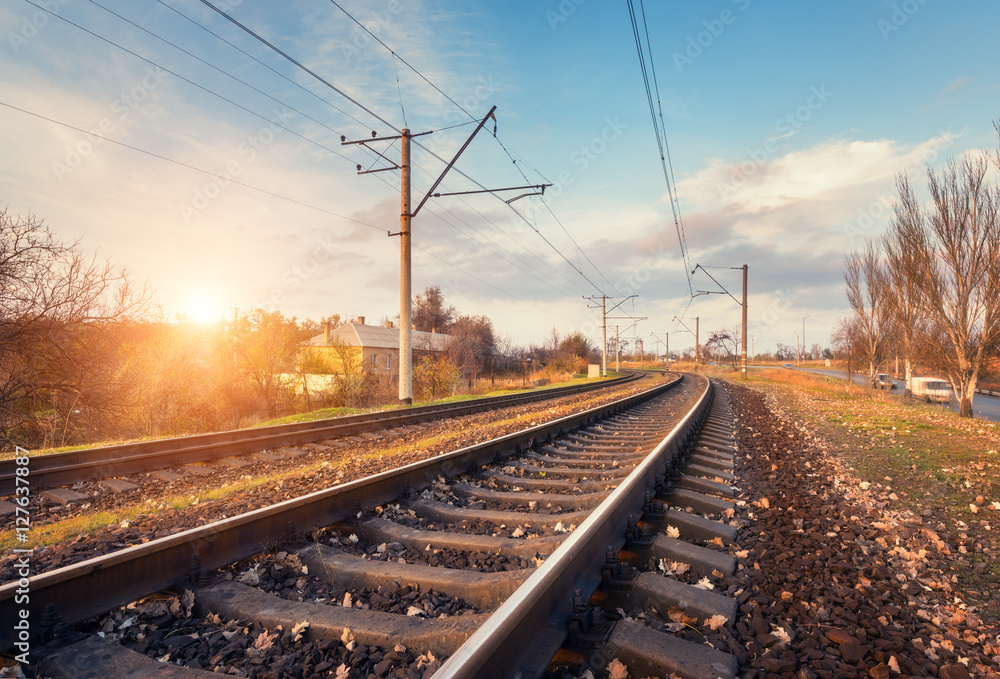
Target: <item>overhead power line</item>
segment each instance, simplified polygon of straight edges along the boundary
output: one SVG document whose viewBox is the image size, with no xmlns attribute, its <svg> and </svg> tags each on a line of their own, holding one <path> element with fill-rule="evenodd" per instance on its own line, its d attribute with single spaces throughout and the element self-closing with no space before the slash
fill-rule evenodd
<svg viewBox="0 0 1000 679">
<path fill-rule="evenodd" d="M 349 18 L 384 48 L 388 51 L 393 59 L 397 59 L 457 108 L 470 118 L 470 122 L 476 121 L 476 117 L 451 97 L 410 63 L 403 58 L 380 38 L 363 24 L 335 0 L 329 1 Z M 533 223 L 515 209 L 511 208 L 519 216 L 565 261 L 582 277 L 595 288 L 603 292 L 602 288 L 589 279 L 579 266 L 575 265 L 552 243 L 541 232 Z M 544 200 L 541 201 L 545 207 L 569 238 L 579 253 L 585 258 L 604 281 L 609 283 L 600 270 L 578 243 Z M 507 148 L 494 133 L 494 137 L 526 182 L 531 182 L 518 167 L 516 162 Z"/>
<path fill-rule="evenodd" d="M 221 179 L 233 184 L 303 207 L 329 215 L 384 233 L 386 228 L 334 212 L 328 209 L 293 198 L 212 172 L 184 162 L 129 144 L 96 133 L 8 103 L 0 100 L 0 106 L 16 111 L 59 126 L 76 131 L 112 144 L 209 176 Z M 413 246 L 428 255 L 443 262 L 452 268 L 488 286 L 517 301 L 532 305 L 550 314 L 562 315 L 527 300 L 484 280 L 476 275 L 424 248 Z"/>
<path fill-rule="evenodd" d="M 353 218 L 295 199 L 234 179 L 230 176 L 220 174 L 129 144 L 114 139 L 16 106 L 0 100 L 0 105 L 5 107 L 87 135 L 97 139 L 141 153 L 164 161 L 256 191 L 289 202 L 325 213 L 382 232 L 386 232 L 385 228 L 381 227 Z"/>
<path fill-rule="evenodd" d="M 181 80 L 258 118 L 271 125 L 284 130 L 317 147 L 346 160 L 353 162 L 350 158 L 323 144 L 307 137 L 276 121 L 236 102 L 207 87 L 203 86 L 171 69 L 141 55 L 70 20 L 30 0 L 23 0 L 28 4 L 48 13 L 52 17 L 60 20 L 142 61 L 176 77 Z"/>
<path fill-rule="evenodd" d="M 639 19 L 636 14 L 633 0 L 627 0 L 628 8 L 647 100 L 659 152 L 664 179 L 666 184 L 686 278 L 690 294 L 694 294 L 691 276 L 691 268 L 679 205 L 676 195 L 676 183 L 673 176 L 672 161 L 668 166 L 669 148 L 667 144 L 665 127 L 662 116 L 662 107 L 655 74 L 655 68 L 643 4 L 640 0 L 640 8 L 643 31 L 639 30 Z M 652 73 L 647 68 L 643 47 L 642 34 L 646 36 L 646 48 L 649 58 L 649 67 Z M 656 104 L 654 104 L 654 90 L 656 94 Z M 657 117 L 657 107 L 659 107 L 659 121 Z M 652 88 L 649 82 L 652 78 Z"/>
</svg>

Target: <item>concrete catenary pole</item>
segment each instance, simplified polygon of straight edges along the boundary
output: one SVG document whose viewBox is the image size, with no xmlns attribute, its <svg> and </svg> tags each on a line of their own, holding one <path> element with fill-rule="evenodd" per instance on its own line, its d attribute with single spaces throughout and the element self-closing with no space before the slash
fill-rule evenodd
<svg viewBox="0 0 1000 679">
<path fill-rule="evenodd" d="M 607 377 L 607 335 L 606 312 L 606 296 L 602 294 L 602 372 L 602 376 Z"/>
<path fill-rule="evenodd" d="M 741 353 L 742 377 L 745 381 L 748 377 L 747 333 L 748 331 L 747 322 L 747 292 L 748 270 L 748 265 L 744 264 L 742 268 L 743 272 L 742 318 L 742 330 Z"/>
<path fill-rule="evenodd" d="M 615 336 L 616 344 L 616 372 L 620 372 L 620 361 L 619 338 L 619 327 L 616 323 L 616 332 Z"/>
<path fill-rule="evenodd" d="M 401 248 L 400 252 L 401 262 L 400 284 L 399 397 L 400 402 L 405 405 L 412 405 L 412 361 L 411 278 L 412 272 L 411 263 L 410 162 L 410 138 L 409 129 L 404 128 L 401 132 L 401 210 L 400 223 Z"/>
<path fill-rule="evenodd" d="M 699 333 L 700 329 L 699 328 L 700 317 L 695 317 L 696 325 L 695 336 L 696 340 L 695 349 L 695 371 L 698 371 L 700 363 L 700 354 Z"/>
</svg>

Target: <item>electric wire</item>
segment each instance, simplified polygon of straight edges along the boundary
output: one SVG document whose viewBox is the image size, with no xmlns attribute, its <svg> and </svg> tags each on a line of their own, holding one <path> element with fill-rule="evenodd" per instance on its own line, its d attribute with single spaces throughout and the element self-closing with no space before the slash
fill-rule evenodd
<svg viewBox="0 0 1000 679">
<path fill-rule="evenodd" d="M 420 246 L 413 242 L 411 237 L 411 246 L 440 261 L 470 277 L 520 302 L 526 303 L 547 313 L 553 314 L 551 310 L 543 307 L 535 303 L 525 300 L 518 296 L 512 293 L 484 280 L 478 276 L 459 267 L 452 262 L 441 257 L 427 249 Z M 394 188 L 380 174 L 377 178 L 391 188 Z M 433 215 L 444 221 L 432 208 L 428 208 L 428 212 Z M 554 314 L 568 320 L 573 320 L 561 314 L 557 313 Z M 565 293 L 556 289 L 561 295 Z"/>
<path fill-rule="evenodd" d="M 131 150 L 166 162 L 210 176 L 225 180 L 233 184 L 313 210 L 339 218 L 381 232 L 387 232 L 384 228 L 302 201 L 215 173 L 211 171 L 105 136 L 5 102 L 0 100 L 1 106 L 45 121 Z M 422 247 L 413 244 L 413 247 L 444 263 L 462 273 L 516 300 L 533 306 L 549 314 L 562 315 L 523 299 L 512 293 L 486 281 L 474 274 Z"/>
<path fill-rule="evenodd" d="M 569 238 L 579 253 L 583 255 L 605 283 L 609 284 L 619 295 L 622 295 L 621 291 L 609 281 L 578 243 L 545 200 L 543 195 L 539 196 L 539 200 L 563 231 Z M 517 164 L 517 162 L 508 148 L 500 139 L 495 137 L 496 140 L 519 173 L 526 182 L 531 183 L 525 174 Z M 543 181 L 552 183 L 543 176 Z"/>
<path fill-rule="evenodd" d="M 259 192 L 289 202 L 337 217 L 381 232 L 386 232 L 385 228 L 381 227 L 353 218 L 274 192 L 234 179 L 229 176 L 216 173 L 169 157 L 155 152 L 132 145 L 92 131 L 87 130 L 5 102 L 0 100 L 0 106 L 5 107 L 90 136 L 158 159 Z"/>
<path fill-rule="evenodd" d="M 360 125 L 364 126 L 363 122 L 307 88 L 228 40 L 184 14 L 177 9 L 168 4 L 163 0 L 157 0 L 158 3 L 205 32 L 231 47 L 301 90 L 334 109 L 334 110 Z"/>
<path fill-rule="evenodd" d="M 685 253 L 689 253 L 687 245 L 682 211 L 680 207 L 676 178 L 674 172 L 665 122 L 662 110 L 662 102 L 658 87 L 658 81 L 655 69 L 655 62 L 652 55 L 650 37 L 644 9 L 644 0 L 640 0 L 640 6 L 646 38 L 647 50 L 656 98 L 658 114 L 670 178 L 668 188 L 672 188 L 672 198 L 676 207 L 675 215 L 679 222 L 681 239 Z M 689 270 L 690 261 L 689 257 L 686 261 Z"/>
<path fill-rule="evenodd" d="M 46 12 L 51 16 L 79 29 L 90 35 L 155 67 L 178 78 L 183 81 L 252 115 L 274 126 L 284 130 L 305 141 L 343 159 L 355 162 L 343 154 L 301 134 L 218 93 L 207 87 L 201 85 L 192 80 L 141 55 L 79 24 L 36 3 L 32 0 L 23 0 L 28 4 Z"/>
<path fill-rule="evenodd" d="M 404 59 L 398 55 L 383 41 L 334 0 L 330 0 L 332 4 L 339 9 L 356 24 L 360 27 L 387 50 L 388 50 L 393 57 L 398 59 L 412 71 L 455 106 L 472 119 L 477 119 L 471 113 L 459 104 Z"/>
<path fill-rule="evenodd" d="M 92 4 L 136 28 L 192 58 L 202 64 L 258 93 L 274 102 L 283 106 L 339 136 L 340 132 L 320 121 L 279 99 L 256 87 L 247 81 L 229 73 L 208 61 L 201 58 L 173 42 L 138 24 L 94 0 L 87 0 Z"/>
<path fill-rule="evenodd" d="M 450 102 L 469 117 L 475 119 L 471 113 L 448 95 L 417 69 L 400 56 L 381 39 L 358 20 L 335 0 L 330 0 L 330 2 L 388 51 L 393 58 L 399 60 Z M 533 230 L 573 268 L 594 287 L 603 294 L 604 290 L 598 286 L 584 274 L 581 267 L 573 265 L 541 232 L 534 224 L 522 215 L 508 203 L 507 205 L 527 223 L 531 226 Z M 573 243 L 576 248 L 590 263 L 605 282 L 607 280 L 589 257 L 582 249 L 560 220 L 556 217 L 557 222 Z M 494 137 L 510 158 L 511 155 L 503 144 L 494 134 Z M 547 210 L 556 218 L 550 207 L 546 204 Z M 472 179 L 454 167 L 461 174 L 470 180 Z M 527 177 L 518 169 L 519 173 L 528 181 Z M 482 189 L 484 187 L 476 182 Z"/>
<path fill-rule="evenodd" d="M 396 56 L 393 52 L 392 57 L 392 61 L 396 82 L 396 86 L 404 127 L 408 127 L 405 110 L 403 102 L 399 77 L 398 70 L 396 64 Z"/>
<path fill-rule="evenodd" d="M 183 49 L 176 46 L 176 45 L 169 41 L 164 39 L 139 26 L 119 15 L 113 12 L 111 12 L 113 15 L 114 14 L 120 18 L 148 33 L 168 44 L 193 57 L 197 59 L 203 63 L 205 63 L 216 70 L 217 70 L 225 75 L 230 75 L 222 71 L 214 66 L 205 62 L 192 54 Z M 207 32 L 211 33 L 214 36 L 233 47 L 237 49 L 242 53 L 253 58 L 252 56 L 237 47 L 230 42 L 219 36 L 213 32 L 202 26 L 196 22 L 195 22 L 181 13 L 180 13 L 175 9 L 164 3 L 161 0 L 161 4 L 162 4 L 176 13 L 181 14 L 179 15 L 187 19 Z M 365 151 L 371 153 L 373 157 L 371 165 L 369 165 L 368 169 L 371 169 L 374 165 L 379 159 L 384 158 L 385 153 L 381 154 L 377 153 L 366 145 L 362 145 Z M 240 78 L 236 78 L 233 76 L 229 76 L 255 90 L 256 91 L 261 92 L 258 89 L 239 79 Z M 469 123 L 462 123 L 458 125 L 450 126 L 447 128 L 442 128 L 445 129 L 451 129 L 451 128 L 469 124 L 476 121 L 469 121 Z M 400 100 L 401 112 L 402 110 L 404 117 L 404 121 L 405 119 L 405 109 L 403 109 L 403 106 L 401 96 L 401 92 L 400 94 Z M 471 210 L 472 209 L 489 221 L 492 223 L 492 220 L 490 220 L 476 210 L 470 206 L 469 206 Z M 515 256 L 515 255 L 498 244 L 497 243 L 497 247 L 499 247 L 513 256 Z M 269 98 L 271 98 L 275 101 L 282 104 L 283 105 L 288 105 L 272 97 Z M 93 0 L 89 0 L 92 2 L 103 9 L 107 9 L 105 8 L 104 8 Z M 324 125 L 324 127 L 326 127 L 337 134 L 340 134 L 337 131 Z M 544 264 L 549 264 L 543 260 L 540 259 L 538 260 Z M 351 160 L 344 156 L 340 156 L 348 160 Z M 469 224 L 469 228 L 473 229 L 475 228 L 470 225 Z M 397 74 L 397 86 L 398 84 L 398 72 Z M 559 273 L 557 270 L 553 269 L 557 274 Z M 263 63 L 258 60 L 254 59 L 259 63 Z M 505 232 L 504 233 L 510 237 L 510 235 Z M 264 95 L 266 96 L 270 96 L 266 94 Z M 495 224 L 494 222 L 494 226 L 498 226 Z M 529 270 L 521 269 L 527 271 Z M 512 240 L 514 239 L 511 236 Z M 307 92 L 310 90 L 306 90 Z M 359 123 L 360 125 L 360 121 L 358 121 Z M 464 200 L 463 198 L 463 202 L 465 202 Z M 262 92 L 260 93 L 265 94 Z M 503 231 L 502 229 L 499 230 Z M 522 267 L 517 267 L 520 268 Z"/>
<path fill-rule="evenodd" d="M 685 239 L 681 230 L 679 217 L 674 199 L 674 190 L 666 163 L 664 145 L 665 130 L 661 131 L 660 125 L 657 121 L 656 111 L 653 101 L 653 89 L 650 85 L 650 75 L 646 66 L 646 59 L 643 53 L 642 40 L 634 5 L 632 0 L 627 0 L 628 9 L 645 91 L 663 171 L 671 206 L 678 243 L 681 253 L 686 278 L 690 295 L 694 294 Z M 643 13 L 643 23 L 647 37 L 648 47 L 648 27 Z M 650 61 L 652 61 L 652 56 L 650 51 Z"/>
</svg>

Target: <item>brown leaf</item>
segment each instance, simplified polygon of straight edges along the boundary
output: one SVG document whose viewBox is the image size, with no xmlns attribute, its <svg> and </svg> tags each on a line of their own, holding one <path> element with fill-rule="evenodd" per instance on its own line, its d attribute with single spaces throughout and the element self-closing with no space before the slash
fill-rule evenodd
<svg viewBox="0 0 1000 679">
<path fill-rule="evenodd" d="M 709 618 L 705 620 L 705 624 L 713 631 L 716 631 L 728 623 L 728 618 L 724 616 L 720 615 L 714 615 Z"/>
<path fill-rule="evenodd" d="M 628 676 L 627 667 L 616 658 L 608 664 L 609 679 L 627 679 Z"/>
<path fill-rule="evenodd" d="M 698 622 L 697 617 L 689 616 L 680 608 L 676 606 L 671 606 L 667 611 L 669 619 L 675 622 L 690 625 L 694 625 Z"/>
</svg>

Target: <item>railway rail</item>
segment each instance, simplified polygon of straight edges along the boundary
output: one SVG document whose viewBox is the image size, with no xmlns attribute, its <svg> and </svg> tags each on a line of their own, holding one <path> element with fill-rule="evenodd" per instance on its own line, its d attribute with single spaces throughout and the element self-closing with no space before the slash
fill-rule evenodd
<svg viewBox="0 0 1000 679">
<path fill-rule="evenodd" d="M 73 451 L 31 457 L 31 482 L 34 490 L 43 490 L 87 481 L 141 473 L 228 458 L 264 450 L 352 436 L 500 408 L 525 404 L 626 384 L 642 378 L 642 373 L 632 372 L 614 379 L 584 384 L 550 388 L 531 392 L 473 399 L 462 402 L 413 407 L 321 420 L 205 434 Z M 14 459 L 0 460 L 0 498 L 15 493 L 16 466 Z"/>
<path fill-rule="evenodd" d="M 715 629 L 735 621 L 737 601 L 712 590 L 736 570 L 736 559 L 720 547 L 734 542 L 737 529 L 722 519 L 732 515 L 733 441 L 727 402 L 704 377 L 689 375 L 627 398 L 490 441 L 30 578 L 30 619 L 39 621 L 40 638 L 32 642 L 41 672 L 50 677 L 209 677 L 197 639 L 226 639 L 230 656 L 242 653 L 236 629 L 191 631 L 194 621 L 252 620 L 255 676 L 286 676 L 267 648 L 305 644 L 298 675 L 362 676 L 359 663 L 383 677 L 400 664 L 404 676 L 465 677 L 539 677 L 556 660 L 599 669 L 611 662 L 627 663 L 634 676 L 735 677 L 737 666 L 732 654 L 664 632 L 679 627 Z M 91 635 L 77 641 L 71 625 L 171 587 L 194 593 L 178 611 L 185 633 L 152 650 L 164 663 Z M 281 544 L 277 557 L 296 564 L 283 598 L 254 587 L 262 577 L 282 579 L 276 566 L 206 580 L 205 574 L 248 558 Z M 326 584 L 325 604 L 294 600 L 307 575 Z M 0 586 L 0 617 L 15 620 L 17 582 Z M 428 595 L 451 601 L 448 616 L 428 616 Z M 403 614 L 385 612 L 380 605 L 419 601 Z M 9 649 L 17 640 L 3 628 L 0 643 Z M 212 657 L 224 665 L 228 655 L 220 648 Z M 106 622 L 109 632 L 133 624 Z"/>
</svg>

